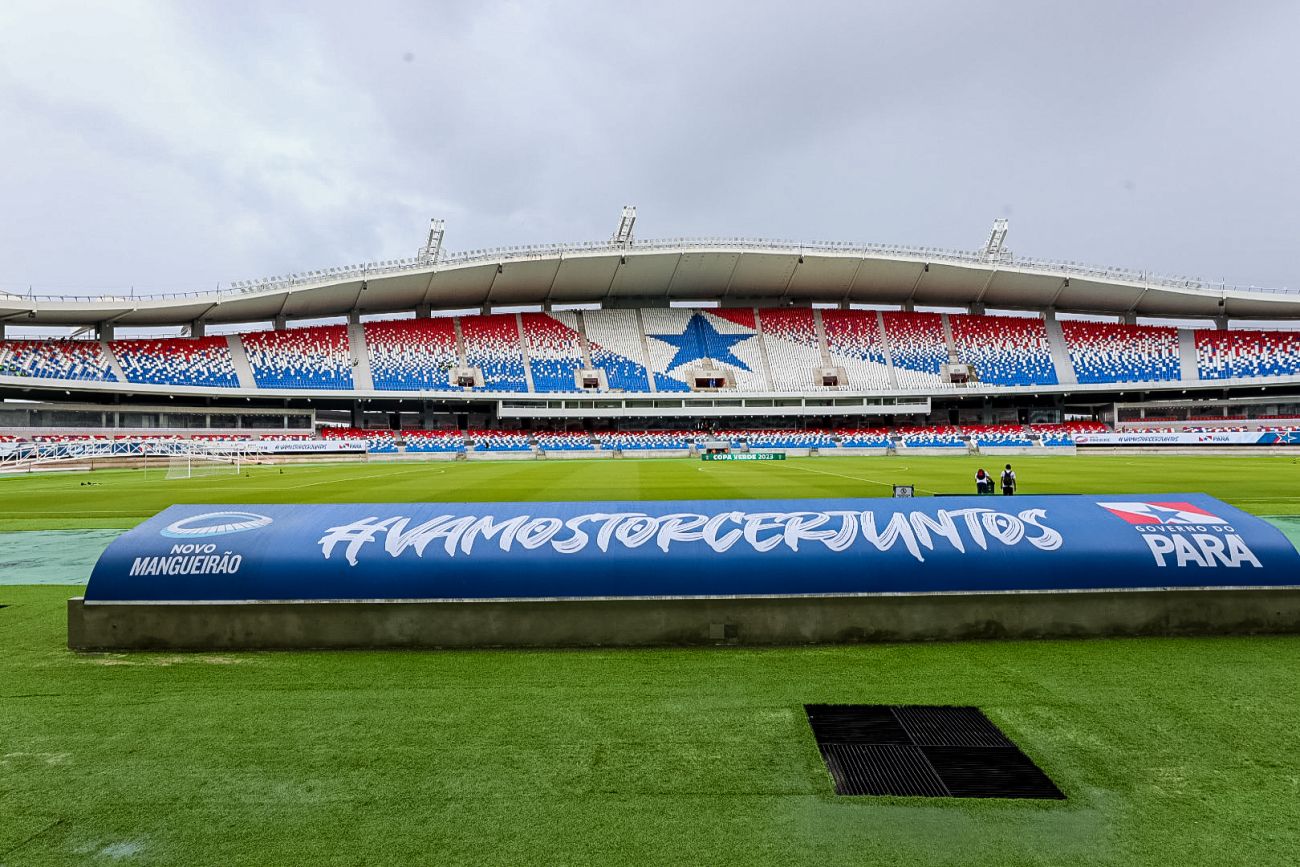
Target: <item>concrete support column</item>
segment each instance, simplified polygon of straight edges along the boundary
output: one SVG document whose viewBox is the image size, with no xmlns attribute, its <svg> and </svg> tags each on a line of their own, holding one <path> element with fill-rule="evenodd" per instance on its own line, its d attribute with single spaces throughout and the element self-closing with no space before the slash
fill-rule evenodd
<svg viewBox="0 0 1300 867">
<path fill-rule="evenodd" d="M 1056 311 L 1054 307 L 1050 307 L 1043 310 L 1044 321 L 1056 321 Z"/>
<path fill-rule="evenodd" d="M 189 334 L 190 338 L 202 338 L 206 336 L 206 332 L 205 323 L 200 320 L 195 320 L 190 323 Z"/>
<path fill-rule="evenodd" d="M 359 429 L 363 427 L 363 410 L 361 401 L 353 401 L 351 407 L 351 427 Z"/>
<path fill-rule="evenodd" d="M 1132 325 L 1136 325 L 1137 316 L 1135 312 L 1130 311 L 1123 314 L 1119 317 L 1119 321 L 1121 324 Z"/>
<path fill-rule="evenodd" d="M 1224 315 L 1214 317 L 1214 325 L 1217 330 L 1228 330 L 1228 317 Z"/>
<path fill-rule="evenodd" d="M 272 324 L 273 329 L 279 331 L 285 330 L 287 325 L 285 316 L 281 315 L 273 317 Z"/>
<path fill-rule="evenodd" d="M 110 322 L 100 322 L 95 325 L 95 334 L 98 340 L 110 341 L 114 339 L 114 325 Z"/>
<path fill-rule="evenodd" d="M 915 305 L 913 301 L 910 300 L 903 303 L 901 308 L 903 312 L 915 312 Z"/>
<path fill-rule="evenodd" d="M 970 303 L 967 308 L 967 312 L 972 315 L 984 315 L 986 311 L 986 305 L 982 303 Z"/>
<path fill-rule="evenodd" d="M 0 320 L 0 340 L 5 339 L 6 333 L 6 323 Z"/>
<path fill-rule="evenodd" d="M 360 324 L 360 312 L 355 310 L 349 312 L 347 317 L 349 325 L 356 325 Z"/>
<path fill-rule="evenodd" d="M 486 302 L 481 305 L 480 310 L 481 315 L 487 315 L 491 314 L 492 310 L 492 306 L 490 302 Z"/>
<path fill-rule="evenodd" d="M 416 306 L 415 317 L 418 319 L 426 319 L 431 318 L 431 305 L 425 304 Z"/>
</svg>

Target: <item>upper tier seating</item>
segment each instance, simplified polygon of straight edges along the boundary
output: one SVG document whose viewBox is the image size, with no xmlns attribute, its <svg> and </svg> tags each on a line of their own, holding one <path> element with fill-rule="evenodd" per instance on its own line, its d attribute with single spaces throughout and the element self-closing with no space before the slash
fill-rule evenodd
<svg viewBox="0 0 1300 867">
<path fill-rule="evenodd" d="M 574 392 L 583 390 L 577 385 L 577 373 L 584 365 L 583 352 L 575 313 L 566 311 L 550 313 L 520 313 L 534 390 L 538 392 Z"/>
<path fill-rule="evenodd" d="M 845 448 L 885 448 L 892 445 L 888 430 L 884 428 L 839 428 L 835 430 L 835 435 L 839 441 L 839 446 Z"/>
<path fill-rule="evenodd" d="M 456 393 L 465 389 L 452 383 L 452 370 L 464 365 L 481 371 L 484 391 L 570 395 L 598 389 L 576 375 L 588 365 L 600 371 L 599 390 L 643 395 L 655 392 L 685 392 L 729 382 L 742 392 L 811 394 L 831 388 L 841 391 L 947 389 L 942 370 L 947 361 L 972 364 L 984 388 L 1031 388 L 1059 384 L 1052 349 L 1065 350 L 1080 384 L 1181 383 L 1185 361 L 1180 351 L 1195 349 L 1199 378 L 1209 383 L 1231 378 L 1300 376 L 1300 331 L 1223 330 L 1184 331 L 1170 327 L 1062 320 L 1062 347 L 1051 347 L 1045 321 L 1032 317 L 799 308 L 648 308 L 644 309 L 538 312 L 364 322 L 365 353 L 346 325 L 331 325 L 245 333 L 237 338 L 135 338 L 115 340 L 0 340 L 0 376 L 91 382 L 114 382 L 220 390 L 238 388 L 245 373 L 239 353 L 241 342 L 257 388 L 353 390 L 359 364 L 367 366 L 376 390 Z M 823 367 L 843 371 L 835 386 L 823 385 Z"/>
<path fill-rule="evenodd" d="M 910 448 L 966 448 L 966 443 L 962 438 L 962 431 L 955 426 L 937 425 L 908 428 L 901 428 L 897 431 L 901 436 L 901 445 Z"/>
<path fill-rule="evenodd" d="M 858 389 L 885 390 L 892 388 L 892 379 L 884 350 L 877 311 L 845 310 L 822 310 L 820 314 L 828 352 L 832 365 L 844 368 L 848 386 Z"/>
<path fill-rule="evenodd" d="M 954 345 L 959 361 L 973 366 L 981 382 L 986 384 L 1016 386 L 1055 385 L 1058 380 L 1043 319 L 1036 317 L 1018 317 L 983 315 L 951 314 L 948 318 Z"/>
<path fill-rule="evenodd" d="M 242 342 L 258 387 L 345 390 L 353 388 L 352 367 L 347 330 L 345 325 L 326 325 L 275 331 L 252 332 L 243 336 Z"/>
<path fill-rule="evenodd" d="M 1198 370 L 1201 379 L 1220 379 L 1241 377 L 1286 376 L 1300 375 L 1300 331 L 1196 330 L 1195 337 Z"/>
<path fill-rule="evenodd" d="M 647 393 L 650 389 L 648 372 L 646 368 L 641 330 L 635 310 L 602 310 L 584 311 L 582 315 L 591 359 L 593 366 L 604 370 L 609 390 Z M 684 382 L 657 375 L 658 391 L 681 391 L 690 389 Z"/>
<path fill-rule="evenodd" d="M 425 453 L 464 452 L 466 448 L 463 434 L 458 430 L 405 430 L 403 434 L 406 453 Z"/>
<path fill-rule="evenodd" d="M 528 392 L 520 339 L 518 318 L 515 313 L 464 317 L 460 321 L 466 364 L 481 371 L 484 382 L 481 390 L 490 391 Z"/>
<path fill-rule="evenodd" d="M 535 437 L 536 444 L 545 451 L 590 451 L 595 449 L 590 433 L 582 432 L 556 431 L 554 432 L 538 433 Z"/>
<path fill-rule="evenodd" d="M 99 341 L 87 340 L 0 340 L 0 375 L 83 381 L 118 382 L 118 378 L 114 372 L 109 358 Z"/>
<path fill-rule="evenodd" d="M 728 310 L 720 309 L 699 310 L 679 308 L 651 308 L 642 311 L 652 370 L 658 383 L 661 378 L 675 380 L 689 388 L 687 380 L 691 370 L 704 368 L 706 360 L 715 369 L 730 371 L 737 389 L 744 391 L 768 391 L 753 309 Z"/>
<path fill-rule="evenodd" d="M 763 342 L 771 368 L 773 387 L 778 391 L 802 392 L 822 387 L 814 374 L 824 365 L 812 309 L 768 308 L 758 312 L 763 334 Z"/>
<path fill-rule="evenodd" d="M 885 337 L 889 346 L 899 387 L 904 388 L 928 387 L 941 384 L 940 370 L 950 360 L 940 314 L 888 311 L 882 313 Z"/>
<path fill-rule="evenodd" d="M 450 371 L 460 363 L 453 320 L 447 317 L 420 319 L 364 322 L 364 336 L 369 353 L 371 374 L 375 389 L 382 390 L 448 390 L 450 386 Z"/>
<path fill-rule="evenodd" d="M 1181 379 L 1177 329 L 1167 327 L 1074 321 L 1061 321 L 1061 327 L 1078 382 L 1082 384 L 1157 381 L 1175 381 Z"/>
<path fill-rule="evenodd" d="M 129 382 L 148 384 L 233 388 L 239 385 L 227 338 L 219 336 L 192 339 L 188 338 L 135 339 L 111 341 L 110 346 Z"/>
</svg>

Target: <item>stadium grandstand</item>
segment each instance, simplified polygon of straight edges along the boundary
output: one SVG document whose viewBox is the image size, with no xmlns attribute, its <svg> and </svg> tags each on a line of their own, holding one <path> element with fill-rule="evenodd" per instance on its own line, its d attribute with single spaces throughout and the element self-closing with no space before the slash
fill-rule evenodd
<svg viewBox="0 0 1300 867">
<path fill-rule="evenodd" d="M 1300 318 L 1300 293 L 1213 285 L 1197 280 L 1018 258 L 991 244 L 978 252 L 742 239 L 635 241 L 628 235 L 610 242 L 441 253 L 440 236 L 416 258 L 242 282 L 216 292 L 137 297 L 0 295 L 0 448 L 8 457 L 97 444 L 117 455 L 242 442 L 251 450 L 334 452 L 442 457 L 692 453 L 705 441 L 737 450 L 901 450 L 1038 449 L 1104 443 L 1103 433 L 1238 434 L 1286 434 L 1300 424 L 1300 332 L 1285 327 Z"/>
</svg>

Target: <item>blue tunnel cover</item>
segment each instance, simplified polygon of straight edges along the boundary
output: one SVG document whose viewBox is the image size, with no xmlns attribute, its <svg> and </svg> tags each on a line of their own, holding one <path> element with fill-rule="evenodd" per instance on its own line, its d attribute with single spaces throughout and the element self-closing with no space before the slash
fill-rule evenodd
<svg viewBox="0 0 1300 867">
<path fill-rule="evenodd" d="M 87 589 L 86 601 L 353 600 L 706 596 L 1255 586 L 1300 584 L 1300 554 L 1275 526 L 1204 494 L 1116 495 L 793 500 L 173 506 L 116 539 L 98 560 Z"/>
</svg>

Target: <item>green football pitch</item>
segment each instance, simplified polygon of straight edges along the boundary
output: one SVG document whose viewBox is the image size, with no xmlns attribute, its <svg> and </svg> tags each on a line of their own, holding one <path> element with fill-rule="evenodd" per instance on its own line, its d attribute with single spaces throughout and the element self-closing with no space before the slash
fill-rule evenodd
<svg viewBox="0 0 1300 867">
<path fill-rule="evenodd" d="M 162 470 L 103 471 L 0 479 L 0 530 L 129 527 L 176 503 L 328 503 L 351 502 L 784 498 L 890 496 L 893 484 L 914 484 L 918 494 L 974 492 L 973 476 L 978 468 L 999 472 L 1003 461 L 997 458 L 933 457 L 874 457 L 870 458 L 813 458 L 761 463 L 695 461 L 683 459 L 320 464 L 247 467 L 242 474 L 167 481 Z M 1300 463 L 1293 457 L 1080 456 L 1013 458 L 1021 493 L 1210 493 L 1256 514 L 1300 514 Z"/>
<path fill-rule="evenodd" d="M 777 649 L 179 654 L 72 654 L 64 646 L 63 602 L 76 587 L 0 586 L 0 865 L 397 863 L 606 864 L 1130 864 L 1291 863 L 1300 847 L 1299 637 L 874 645 Z M 173 502 L 208 503 L 877 496 L 894 483 L 916 484 L 918 492 L 968 492 L 978 461 L 961 458 L 826 458 L 759 464 L 646 461 L 329 465 L 252 468 L 247 476 L 170 481 L 137 470 L 0 479 L 0 531 L 130 526 Z M 836 797 L 811 737 L 803 703 L 977 704 L 1049 773 L 1069 798 L 1064 802 Z M 1261 515 L 1300 514 L 1300 465 L 1286 457 L 1140 457 L 1014 458 L 1023 492 L 1207 492 Z"/>
</svg>

